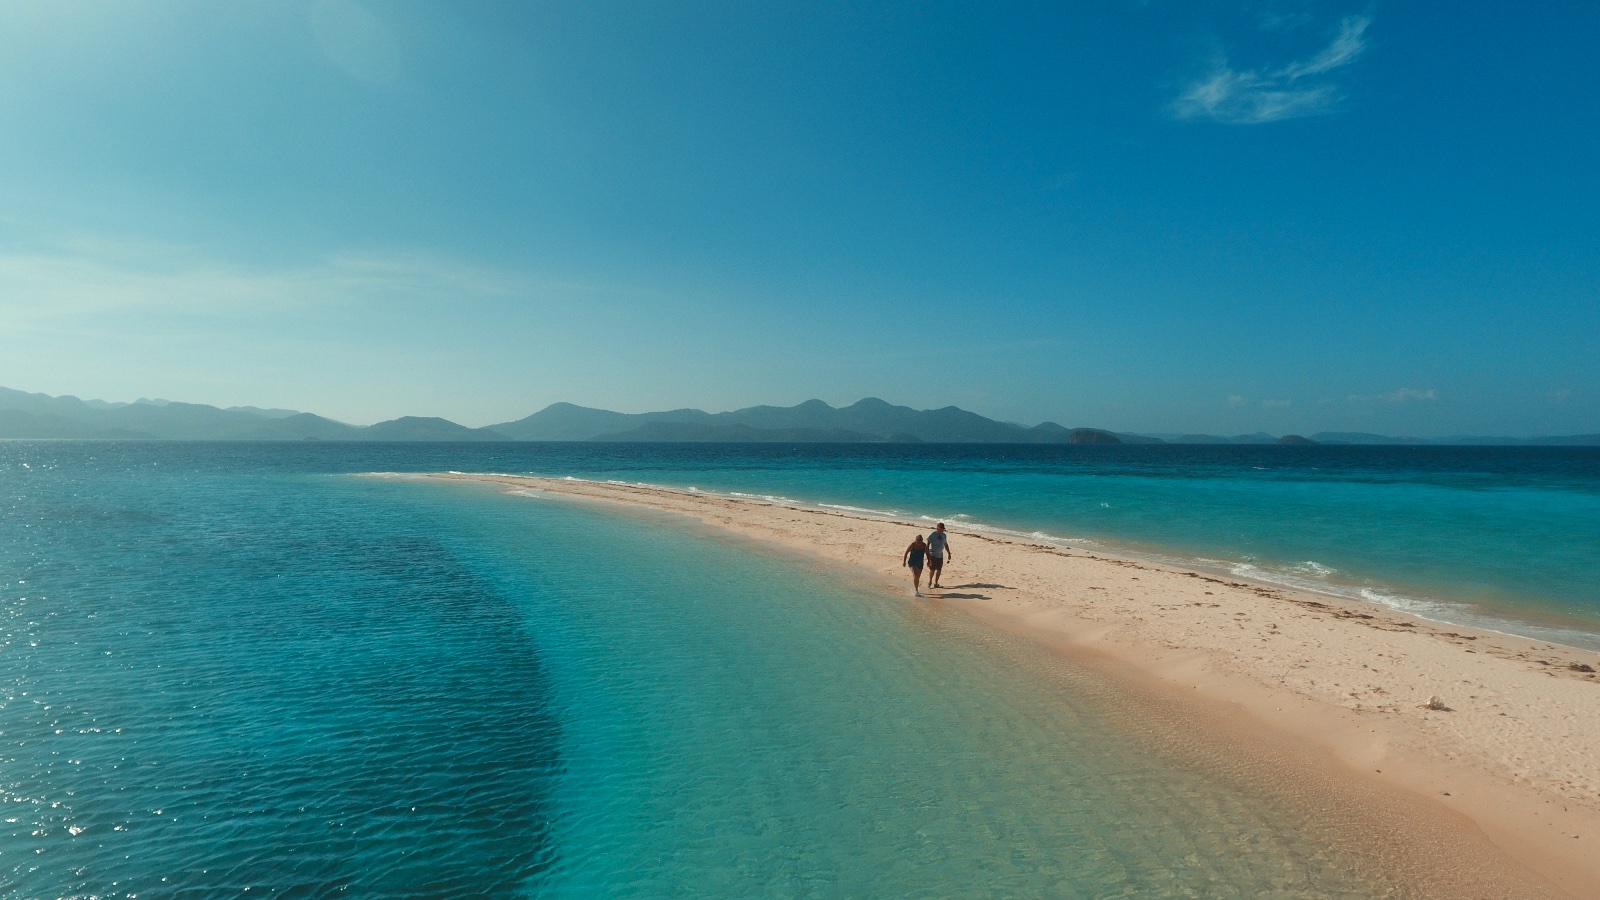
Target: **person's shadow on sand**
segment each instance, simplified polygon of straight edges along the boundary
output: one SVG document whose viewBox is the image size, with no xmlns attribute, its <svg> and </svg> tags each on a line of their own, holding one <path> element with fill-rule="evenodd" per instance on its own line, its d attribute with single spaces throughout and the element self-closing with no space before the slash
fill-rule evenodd
<svg viewBox="0 0 1600 900">
<path fill-rule="evenodd" d="M 955 592 L 967 589 L 994 589 L 1011 590 L 1015 589 L 1001 584 L 981 583 L 969 583 L 947 587 L 929 588 L 929 594 L 945 599 L 965 599 L 988 600 L 993 598 L 988 595 L 976 593 L 959 593 Z"/>
<path fill-rule="evenodd" d="M 1016 589 L 1005 585 L 988 583 L 970 583 L 930 589 L 930 593 L 937 591 L 937 596 L 946 599 L 967 599 L 988 600 L 993 598 L 988 595 L 976 593 L 954 593 L 966 589 L 986 589 L 1013 590 Z"/>
</svg>

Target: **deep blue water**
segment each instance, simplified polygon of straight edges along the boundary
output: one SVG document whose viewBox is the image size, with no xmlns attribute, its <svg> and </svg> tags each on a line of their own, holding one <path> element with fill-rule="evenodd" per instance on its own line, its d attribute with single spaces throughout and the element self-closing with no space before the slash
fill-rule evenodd
<svg viewBox="0 0 1600 900">
<path fill-rule="evenodd" d="M 1054 670 L 1001 639 L 783 557 L 654 522 L 465 486 L 347 477 L 365 471 L 485 470 L 637 480 L 934 516 L 1189 556 L 1402 597 L 1466 601 L 1465 610 L 1578 633 L 1594 623 L 1600 452 L 1562 449 L 749 447 L 516 445 L 287 445 L 10 442 L 0 445 L 0 889 L 4 896 L 659 896 L 774 895 L 1363 896 L 1382 892 L 1384 872 L 1302 813 L 1127 726 L 1104 687 L 1082 673 Z"/>
<path fill-rule="evenodd" d="M 346 884 L 377 893 L 493 894 L 516 887 L 550 857 L 547 804 L 559 730 L 546 703 L 549 681 L 513 599 L 461 565 L 418 520 L 396 519 L 394 509 L 268 478 L 57 469 L 6 480 L 4 535 L 0 545 L 0 633 L 5 663 L 0 705 L 0 882 L 16 897 L 165 895 L 207 897 L 266 885 L 288 896 L 320 896 L 329 886 Z"/>
</svg>

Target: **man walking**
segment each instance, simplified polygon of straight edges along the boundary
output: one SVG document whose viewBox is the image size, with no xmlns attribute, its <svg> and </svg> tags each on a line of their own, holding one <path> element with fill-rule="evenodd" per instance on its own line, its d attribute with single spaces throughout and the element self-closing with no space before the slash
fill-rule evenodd
<svg viewBox="0 0 1600 900">
<path fill-rule="evenodd" d="M 930 533 L 927 538 L 929 581 L 930 589 L 941 587 L 940 582 L 942 567 L 947 556 L 953 561 L 953 554 L 949 549 L 948 536 L 943 522 L 938 522 L 934 532 Z"/>
</svg>

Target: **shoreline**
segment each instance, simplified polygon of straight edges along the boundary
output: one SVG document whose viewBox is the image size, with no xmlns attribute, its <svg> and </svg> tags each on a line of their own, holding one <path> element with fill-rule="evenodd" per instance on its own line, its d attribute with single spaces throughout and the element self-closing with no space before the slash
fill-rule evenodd
<svg viewBox="0 0 1600 900">
<path fill-rule="evenodd" d="M 1542 645 L 1549 644 L 1596 657 L 1589 662 L 1600 669 L 1600 630 L 1585 630 L 1576 622 L 1550 613 L 1542 620 L 1524 610 L 1524 619 L 1444 598 L 1436 593 L 1397 593 L 1392 586 L 1369 586 L 1333 581 L 1322 583 L 1288 574 L 1285 563 L 1259 564 L 1253 560 L 1243 563 L 1194 555 L 1183 548 L 1147 542 L 1097 537 L 1066 538 L 954 517 L 945 520 L 979 536 L 1025 543 L 1036 542 L 1057 549 L 1106 556 L 1167 570 L 1195 570 L 1227 582 L 1243 582 L 1272 590 L 1311 595 L 1361 609 L 1373 607 L 1437 627 L 1464 629 L 1476 634 L 1492 634 Z M 802 509 L 813 507 L 839 511 L 868 520 L 892 521 L 930 529 L 937 518 L 919 514 L 880 511 L 777 497 L 719 493 L 695 489 L 692 493 L 772 501 Z M 631 485 L 680 493 L 679 487 L 638 483 Z M 1437 616 L 1410 606 L 1441 608 Z"/>
<path fill-rule="evenodd" d="M 1286 562 L 1259 564 L 1248 556 L 1244 562 L 1200 556 L 1179 546 L 1103 537 L 1064 537 L 971 519 L 958 514 L 945 521 L 980 537 L 1029 544 L 1037 542 L 1056 549 L 1105 556 L 1168 570 L 1195 570 L 1226 582 L 1240 581 L 1272 590 L 1309 595 L 1357 609 L 1375 608 L 1427 625 L 1500 636 L 1539 645 L 1555 645 L 1578 654 L 1578 658 L 1600 669 L 1600 628 L 1554 613 L 1540 614 L 1538 610 L 1498 611 L 1454 600 L 1438 592 L 1397 593 L 1394 586 L 1310 579 L 1289 573 L 1295 568 Z M 796 499 L 774 494 L 759 494 L 633 481 L 564 477 L 557 480 L 664 491 L 668 493 L 766 503 L 801 510 L 824 510 L 862 519 L 930 529 L 937 518 L 912 511 L 887 510 Z M 510 473 L 465 473 L 453 471 L 449 475 L 480 474 L 499 476 Z"/>
<path fill-rule="evenodd" d="M 1373 604 L 1091 550 L 1028 542 L 1026 538 L 952 528 L 951 586 L 915 601 L 897 552 L 926 523 L 748 498 L 643 485 L 506 475 L 451 473 L 409 477 L 497 484 L 504 490 L 683 515 L 726 533 L 843 565 L 913 601 L 945 604 L 984 624 L 1108 673 L 1134 690 L 1167 704 L 1213 739 L 1277 756 L 1283 771 L 1305 779 L 1310 766 L 1343 796 L 1362 797 L 1374 814 L 1405 819 L 1401 834 L 1418 835 L 1406 859 L 1458 871 L 1421 880 L 1470 888 L 1475 896 L 1600 896 L 1600 717 L 1594 716 L 1600 683 L 1591 652 L 1497 632 L 1443 624 Z M 1427 708 L 1435 696 L 1446 709 Z"/>
</svg>

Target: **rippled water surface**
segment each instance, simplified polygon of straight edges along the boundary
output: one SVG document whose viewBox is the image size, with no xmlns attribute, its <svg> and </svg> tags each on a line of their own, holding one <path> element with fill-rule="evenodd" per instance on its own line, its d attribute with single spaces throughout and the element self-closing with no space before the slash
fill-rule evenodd
<svg viewBox="0 0 1600 900">
<path fill-rule="evenodd" d="M 535 469 L 495 448 L 332 448 L 42 443 L 0 444 L 0 890 L 9 897 L 254 896 L 1370 896 L 1391 888 L 1379 864 L 1320 831 L 1317 816 L 1259 795 L 1225 763 L 1200 764 L 1141 733 L 1107 685 L 937 612 L 762 549 L 727 543 L 670 523 L 460 485 L 351 477 L 353 470 Z M 720 462 L 727 490 L 762 475 Z M 838 500 L 863 489 L 860 473 L 841 477 Z"/>
<path fill-rule="evenodd" d="M 460 563 L 423 519 L 335 485 L 283 479 L 157 477 L 76 482 L 49 495 L 11 496 L 0 557 L 4 687 L 0 697 L 0 877 L 10 896 L 218 896 L 250 888 L 307 897 L 347 884 L 363 895 L 494 893 L 515 888 L 551 860 L 549 797 L 561 751 L 539 644 L 527 629 L 521 602 Z"/>
</svg>

